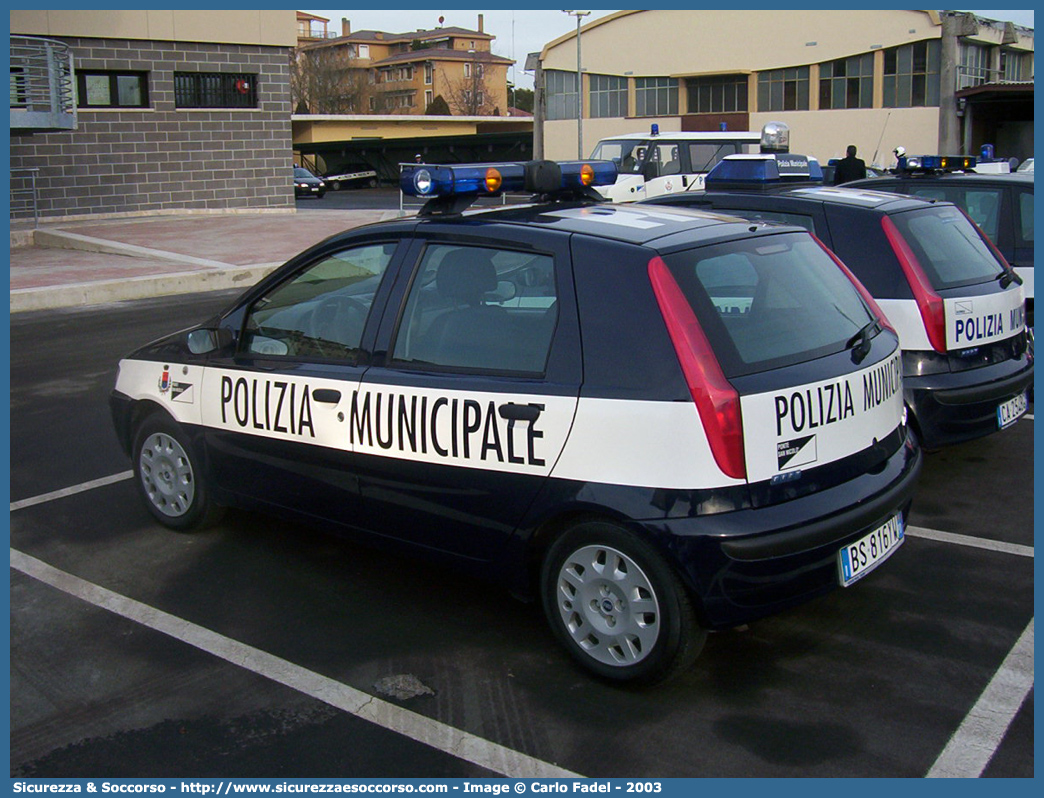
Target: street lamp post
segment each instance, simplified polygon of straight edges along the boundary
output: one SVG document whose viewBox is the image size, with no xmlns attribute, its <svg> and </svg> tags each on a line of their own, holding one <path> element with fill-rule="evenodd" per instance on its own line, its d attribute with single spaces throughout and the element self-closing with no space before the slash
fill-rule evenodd
<svg viewBox="0 0 1044 798">
<path fill-rule="evenodd" d="M 590 15 L 591 11 L 564 10 L 564 13 L 576 17 L 577 21 L 577 118 L 578 140 L 578 159 L 584 159 L 583 146 L 582 115 L 583 96 L 582 95 L 582 69 L 581 46 L 581 25 L 583 17 Z"/>
</svg>

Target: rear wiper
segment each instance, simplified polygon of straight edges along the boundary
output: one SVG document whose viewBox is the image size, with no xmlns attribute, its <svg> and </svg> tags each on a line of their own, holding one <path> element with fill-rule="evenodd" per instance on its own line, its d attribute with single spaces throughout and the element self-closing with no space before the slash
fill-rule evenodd
<svg viewBox="0 0 1044 798">
<path fill-rule="evenodd" d="M 854 335 L 849 340 L 846 344 L 846 349 L 852 349 L 852 354 L 853 362 L 857 364 L 861 362 L 869 352 L 871 348 L 872 335 L 877 333 L 880 329 L 878 319 L 873 319 L 865 325 Z"/>
<path fill-rule="evenodd" d="M 1012 269 L 1005 269 L 998 278 L 1001 288 L 1005 288 L 1013 282 L 1017 280 L 1021 284 L 1021 280 Z"/>
</svg>

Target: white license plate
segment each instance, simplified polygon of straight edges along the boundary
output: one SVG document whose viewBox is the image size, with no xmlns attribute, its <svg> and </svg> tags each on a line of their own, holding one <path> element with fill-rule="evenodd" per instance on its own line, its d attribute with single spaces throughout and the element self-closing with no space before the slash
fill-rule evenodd
<svg viewBox="0 0 1044 798">
<path fill-rule="evenodd" d="M 904 541 L 904 529 L 902 515 L 897 513 L 881 526 L 862 538 L 842 548 L 838 554 L 839 576 L 841 587 L 847 587 L 867 574 L 890 556 Z"/>
<path fill-rule="evenodd" d="M 1024 391 L 1023 393 L 1004 403 L 998 406 L 997 411 L 998 428 L 1003 428 L 1013 423 L 1026 412 L 1028 407 L 1027 395 Z"/>
</svg>

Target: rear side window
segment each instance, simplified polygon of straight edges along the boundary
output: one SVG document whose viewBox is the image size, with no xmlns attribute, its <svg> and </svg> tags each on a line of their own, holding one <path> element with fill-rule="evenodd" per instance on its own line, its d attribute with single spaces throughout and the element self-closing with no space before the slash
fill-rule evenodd
<svg viewBox="0 0 1044 798">
<path fill-rule="evenodd" d="M 412 285 L 393 349 L 393 358 L 398 364 L 495 373 L 540 373 L 544 372 L 558 315 L 553 259 L 548 255 L 490 248 L 438 244 L 427 247 Z"/>
<path fill-rule="evenodd" d="M 1017 239 L 1023 246 L 1032 246 L 1034 239 L 1033 227 L 1034 217 L 1034 194 L 1031 190 L 1017 193 L 1018 203 L 1018 222 Z"/>
<path fill-rule="evenodd" d="M 964 215 L 953 205 L 894 214 L 891 218 L 911 248 L 935 289 L 939 290 L 987 282 L 998 278 L 1003 272 L 1003 268 L 990 249 Z"/>
<path fill-rule="evenodd" d="M 663 258 L 692 307 L 716 353 L 725 376 L 733 377 L 802 362 L 843 350 L 855 334 L 874 319 L 851 282 L 827 254 L 811 237 L 798 232 L 747 239 L 676 253 Z"/>
</svg>

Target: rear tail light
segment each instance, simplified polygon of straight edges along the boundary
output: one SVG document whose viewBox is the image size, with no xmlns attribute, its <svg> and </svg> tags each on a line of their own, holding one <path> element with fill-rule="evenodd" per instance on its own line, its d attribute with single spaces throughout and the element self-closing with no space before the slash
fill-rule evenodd
<svg viewBox="0 0 1044 798">
<path fill-rule="evenodd" d="M 868 291 L 849 269 L 837 256 L 834 252 L 830 249 L 816 236 L 812 234 L 813 238 L 849 279 L 854 285 L 867 305 L 883 327 L 895 332 L 894 327 Z"/>
<path fill-rule="evenodd" d="M 905 274 L 918 306 L 930 343 L 935 350 L 941 353 L 947 352 L 944 308 L 943 300 L 935 291 L 912 250 L 892 220 L 887 216 L 882 216 L 881 223 L 885 234 Z"/>
<path fill-rule="evenodd" d="M 691 394 L 697 408 L 715 460 L 722 472 L 735 479 L 746 479 L 741 415 L 739 394 L 727 380 L 722 372 L 715 355 L 690 305 L 667 266 L 661 258 L 655 257 L 648 263 L 649 278 Z"/>
</svg>

